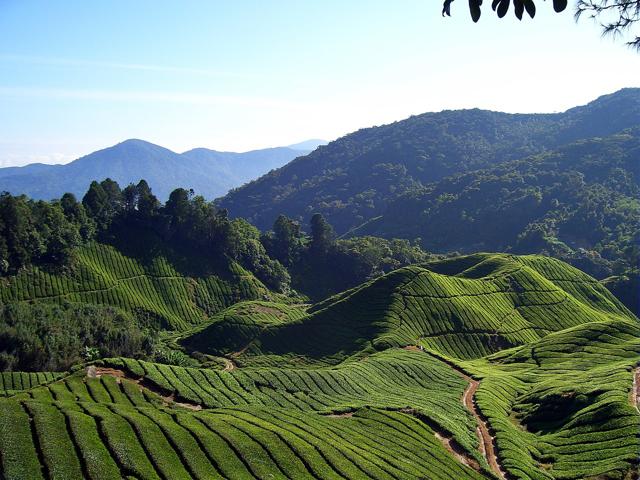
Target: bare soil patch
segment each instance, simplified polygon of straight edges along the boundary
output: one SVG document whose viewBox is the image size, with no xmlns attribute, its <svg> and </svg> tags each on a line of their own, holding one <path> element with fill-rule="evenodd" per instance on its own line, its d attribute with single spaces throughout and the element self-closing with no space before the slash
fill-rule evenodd
<svg viewBox="0 0 640 480">
<path fill-rule="evenodd" d="M 640 365 L 634 369 L 633 374 L 633 379 L 630 398 L 631 398 L 631 405 L 634 406 L 640 413 Z"/>
<path fill-rule="evenodd" d="M 99 378 L 104 375 L 113 376 L 119 384 L 124 379 L 138 385 L 141 391 L 144 388 L 156 394 L 161 397 L 165 406 L 176 406 L 196 411 L 202 410 L 202 405 L 186 402 L 176 401 L 174 392 L 168 393 L 143 377 L 141 378 L 133 378 L 127 375 L 123 370 L 106 367 L 97 367 L 92 365 L 86 368 L 86 374 L 88 378 Z"/>
<path fill-rule="evenodd" d="M 336 413 L 324 415 L 327 418 L 339 419 L 344 418 L 349 418 L 353 417 L 354 413 L 355 412 L 347 412 L 343 413 Z"/>
</svg>

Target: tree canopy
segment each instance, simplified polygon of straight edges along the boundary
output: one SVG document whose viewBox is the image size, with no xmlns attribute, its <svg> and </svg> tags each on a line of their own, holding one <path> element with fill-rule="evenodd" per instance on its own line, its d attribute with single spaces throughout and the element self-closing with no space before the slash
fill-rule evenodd
<svg viewBox="0 0 640 480">
<path fill-rule="evenodd" d="M 608 35 L 620 36 L 629 31 L 631 26 L 640 20 L 640 0 L 578 0 L 574 11 L 576 20 L 586 16 L 592 19 L 601 25 L 603 34 Z M 536 16 L 536 2 L 532 0 L 492 0 L 491 7 L 499 18 L 503 18 L 508 12 L 512 3 L 515 16 L 521 20 L 525 12 L 532 18 Z M 473 21 L 478 22 L 481 16 L 483 0 L 469 0 L 469 10 Z M 568 5 L 568 0 L 552 0 L 553 8 L 558 13 L 564 11 Z M 631 39 L 626 44 L 640 51 L 640 36 L 633 34 Z M 444 16 L 451 16 L 451 11 L 453 0 L 444 0 L 442 14 Z"/>
</svg>

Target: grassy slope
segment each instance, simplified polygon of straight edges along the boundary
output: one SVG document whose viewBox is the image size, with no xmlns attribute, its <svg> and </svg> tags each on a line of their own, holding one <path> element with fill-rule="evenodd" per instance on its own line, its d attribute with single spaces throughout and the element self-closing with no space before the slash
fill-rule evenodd
<svg viewBox="0 0 640 480">
<path fill-rule="evenodd" d="M 283 361 L 319 363 L 338 363 L 350 355 L 419 343 L 443 356 L 462 359 L 478 358 L 500 350 L 536 341 L 550 333 L 584 323 L 612 318 L 635 318 L 624 306 L 593 278 L 557 260 L 536 256 L 520 257 L 502 254 L 478 254 L 424 265 L 403 268 L 312 307 L 307 316 L 285 324 L 266 327 L 238 360 L 240 365 L 269 364 L 272 357 L 275 364 Z M 206 337 L 207 331 L 198 334 Z"/>
<path fill-rule="evenodd" d="M 590 277 L 558 261 L 535 256 L 521 257 L 483 254 L 403 269 L 309 308 L 246 301 L 217 314 L 210 323 L 184 332 L 183 344 L 234 358 L 230 371 L 175 367 L 125 359 L 104 360 L 100 366 L 127 378 L 85 378 L 84 371 L 41 385 L 0 401 L 0 457 L 5 478 L 117 478 L 128 475 L 137 478 L 475 478 L 491 476 L 474 431 L 479 423 L 460 400 L 470 380 L 460 372 L 465 371 L 480 382 L 475 397 L 476 408 L 494 433 L 499 462 L 510 478 L 539 479 L 632 478 L 640 451 L 639 412 L 630 402 L 631 370 L 640 363 L 640 325 L 636 318 Z M 435 434 L 452 438 L 461 454 L 479 465 L 479 472 L 465 466 L 445 450 Z M 234 341 L 229 348 L 216 337 L 224 333 Z M 420 343 L 426 352 L 400 348 Z"/>
<path fill-rule="evenodd" d="M 262 298 L 270 293 L 253 275 L 231 262 L 227 270 L 218 274 L 189 275 L 178 270 L 175 263 L 170 260 L 169 252 L 157 252 L 146 261 L 137 256 L 128 256 L 111 246 L 98 243 L 93 243 L 78 250 L 76 259 L 71 268 L 62 273 L 50 273 L 34 267 L 23 270 L 17 275 L 6 279 L 0 286 L 0 299 L 1 303 L 28 301 L 60 302 L 64 301 L 111 305 L 131 313 L 144 312 L 158 318 L 168 327 L 181 330 L 204 321 L 210 316 L 240 300 Z"/>
<path fill-rule="evenodd" d="M 220 408 L 197 411 L 168 405 L 169 401 L 125 378 L 118 382 L 113 377 L 85 378 L 79 373 L 57 382 L 0 402 L 0 446 L 4 478 L 77 478 L 108 479 L 129 476 L 142 479 L 178 478 L 356 478 L 365 479 L 418 478 L 423 475 L 435 479 L 478 479 L 484 476 L 457 462 L 435 437 L 430 427 L 412 416 L 382 409 L 362 408 L 343 418 L 321 416 L 307 408 L 290 408 L 273 402 L 261 405 L 238 401 L 233 408 Z M 184 379 L 185 369 L 176 369 L 173 375 Z M 235 393 L 237 397 L 242 389 L 236 382 Z"/>
</svg>

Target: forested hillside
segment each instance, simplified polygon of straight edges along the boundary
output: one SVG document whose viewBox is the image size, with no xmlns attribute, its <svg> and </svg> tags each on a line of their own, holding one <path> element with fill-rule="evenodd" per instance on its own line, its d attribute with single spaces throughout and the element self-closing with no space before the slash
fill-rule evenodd
<svg viewBox="0 0 640 480">
<path fill-rule="evenodd" d="M 502 163 L 490 168 L 452 176 L 422 189 L 417 189 L 390 202 L 384 214 L 351 231 L 348 235 L 375 235 L 384 237 L 421 238 L 421 244 L 430 251 L 483 251 L 544 252 L 572 262 L 601 278 L 638 264 L 640 251 L 640 182 L 640 129 L 636 128 L 612 136 L 581 141 L 525 159 Z"/>
<path fill-rule="evenodd" d="M 340 234 L 383 212 L 388 202 L 416 186 L 429 184 L 447 176 L 488 167 L 503 162 L 519 159 L 583 139 L 609 135 L 640 124 L 640 89 L 625 89 L 614 94 L 602 97 L 587 105 L 556 114 L 515 115 L 479 110 L 446 111 L 424 114 L 383 126 L 364 129 L 341 138 L 227 195 L 220 204 L 234 216 L 246 218 L 262 229 L 268 228 L 280 213 L 298 220 L 305 218 L 312 212 L 321 212 Z"/>
<path fill-rule="evenodd" d="M 640 89 L 626 89 L 563 113 L 539 115 L 514 115 L 478 110 L 448 111 L 424 114 L 388 125 L 361 130 L 333 142 L 229 194 L 221 200 L 219 205 L 263 228 L 268 228 L 279 213 L 298 221 L 315 212 L 320 212 L 339 234 L 366 235 L 419 239 L 423 248 L 437 252 L 509 251 L 528 253 L 545 252 L 567 260 L 602 278 L 637 265 L 639 190 L 638 138 L 640 121 Z"/>
<path fill-rule="evenodd" d="M 276 300 L 286 303 L 298 303 L 319 299 L 379 276 L 394 269 L 431 258 L 426 252 L 406 241 L 370 238 L 336 241 L 328 224 L 316 216 L 311 238 L 303 234 L 299 225 L 281 216 L 272 231 L 262 233 L 242 219 L 229 220 L 226 211 L 183 189 L 175 189 L 163 206 L 144 181 L 121 188 L 114 180 L 93 182 L 80 203 L 71 193 L 51 202 L 31 200 L 23 196 L 0 194 L 0 369 L 16 370 L 64 370 L 81 360 L 109 354 L 181 362 L 185 358 L 178 350 L 166 349 L 160 338 L 165 331 L 178 331 L 197 326 L 231 305 L 248 300 Z M 340 266 L 329 268 L 331 262 Z"/>
</svg>

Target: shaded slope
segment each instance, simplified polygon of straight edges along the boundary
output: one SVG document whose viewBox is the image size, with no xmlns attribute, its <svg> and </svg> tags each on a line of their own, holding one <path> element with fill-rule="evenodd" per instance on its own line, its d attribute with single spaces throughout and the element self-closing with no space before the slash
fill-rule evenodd
<svg viewBox="0 0 640 480">
<path fill-rule="evenodd" d="M 203 324 L 184 333 L 181 344 L 189 350 L 203 353 L 232 356 L 237 356 L 245 351 L 262 332 L 274 326 L 286 324 L 302 318 L 305 314 L 305 306 L 290 305 L 260 301 L 246 301 L 234 305 L 221 311 L 209 319 Z"/>
<path fill-rule="evenodd" d="M 446 176 L 489 167 L 498 163 L 519 159 L 581 139 L 609 135 L 640 124 L 640 89 L 627 89 L 602 97 L 587 105 L 556 114 L 516 115 L 477 110 L 449 111 L 419 115 L 393 124 L 360 130 L 319 148 L 306 157 L 297 159 L 284 167 L 228 194 L 220 203 L 234 215 L 249 219 L 262 229 L 270 228 L 278 214 L 283 213 L 297 220 L 306 221 L 311 212 L 321 212 L 341 234 L 383 213 L 391 200 L 416 187 L 440 180 Z"/>
</svg>

